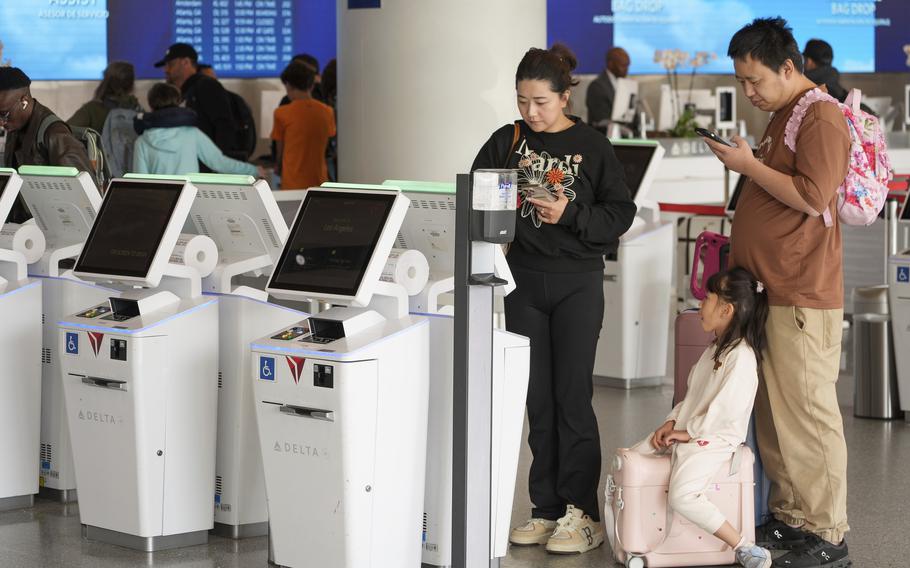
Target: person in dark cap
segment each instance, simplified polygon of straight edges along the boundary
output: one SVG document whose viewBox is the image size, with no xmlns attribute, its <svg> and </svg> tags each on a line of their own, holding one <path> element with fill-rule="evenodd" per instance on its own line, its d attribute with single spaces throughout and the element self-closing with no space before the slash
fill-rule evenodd
<svg viewBox="0 0 910 568">
<path fill-rule="evenodd" d="M 74 137 L 68 125 L 58 118 L 53 121 L 47 119 L 57 116 L 51 110 L 33 98 L 30 92 L 30 79 L 21 69 L 14 67 L 0 67 L 0 128 L 6 129 L 7 137 L 3 158 L 4 167 L 17 168 L 23 165 L 69 166 L 94 175 L 94 171 L 85 148 L 81 142 Z M 48 121 L 42 141 L 37 138 L 42 124 Z"/>
<path fill-rule="evenodd" d="M 840 83 L 839 71 L 832 64 L 834 56 L 832 46 L 822 39 L 810 39 L 806 44 L 803 52 L 805 72 L 805 76 L 818 85 L 824 84 L 827 88 L 829 94 L 842 102 L 846 99 L 848 92 Z"/>
<path fill-rule="evenodd" d="M 159 68 L 163 67 L 166 81 L 180 89 L 187 108 L 194 110 L 197 116 L 197 127 L 213 140 L 220 150 L 230 157 L 244 160 L 248 157 L 238 149 L 237 129 L 231 109 L 229 94 L 219 81 L 199 71 L 198 64 L 198 55 L 193 46 L 185 43 L 175 43 L 168 48 L 162 60 L 153 65 Z"/>
</svg>

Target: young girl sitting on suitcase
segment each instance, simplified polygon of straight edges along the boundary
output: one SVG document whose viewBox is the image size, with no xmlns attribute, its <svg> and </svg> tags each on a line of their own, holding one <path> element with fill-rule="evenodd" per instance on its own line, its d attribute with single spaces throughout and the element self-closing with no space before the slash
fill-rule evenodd
<svg viewBox="0 0 910 568">
<path fill-rule="evenodd" d="M 699 307 L 703 330 L 715 333 L 716 341 L 707 348 L 690 372 L 686 398 L 675 406 L 664 424 L 636 449 L 645 452 L 675 452 L 669 485 L 668 504 L 670 508 L 707 532 L 713 534 L 733 548 L 738 563 L 748 568 L 769 568 L 772 564 L 770 553 L 746 540 L 725 518 L 707 496 L 706 491 L 711 481 L 745 440 L 758 383 L 762 350 L 767 345 L 764 331 L 768 310 L 767 295 L 762 284 L 743 268 L 734 268 L 714 274 L 708 281 L 708 295 Z"/>
</svg>

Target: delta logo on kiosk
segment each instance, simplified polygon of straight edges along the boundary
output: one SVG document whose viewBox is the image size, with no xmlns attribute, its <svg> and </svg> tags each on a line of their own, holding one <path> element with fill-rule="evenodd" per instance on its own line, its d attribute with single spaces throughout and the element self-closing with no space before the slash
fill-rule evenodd
<svg viewBox="0 0 910 568">
<path fill-rule="evenodd" d="M 299 380 L 305 363 L 306 359 L 302 357 L 286 356 L 286 360 L 292 375 L 295 384 L 299 384 Z"/>
<path fill-rule="evenodd" d="M 87 332 L 88 337 L 95 356 L 97 357 L 99 354 L 104 334 L 100 332 Z"/>
</svg>

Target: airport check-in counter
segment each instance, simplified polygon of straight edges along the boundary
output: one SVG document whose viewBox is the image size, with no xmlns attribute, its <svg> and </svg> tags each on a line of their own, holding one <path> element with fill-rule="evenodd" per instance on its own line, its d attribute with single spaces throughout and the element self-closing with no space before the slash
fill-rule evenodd
<svg viewBox="0 0 910 568">
<path fill-rule="evenodd" d="M 425 471 L 430 337 L 427 318 L 408 315 L 407 295 L 401 286 L 379 280 L 406 211 L 408 200 L 396 189 L 350 189 L 340 188 L 308 190 L 266 291 L 274 297 L 314 299 L 332 304 L 331 308 L 253 341 L 251 371 L 269 507 L 271 550 L 274 564 L 291 567 L 312 566 L 355 567 L 374 565 L 407 568 L 419 565 Z"/>
<path fill-rule="evenodd" d="M 79 494 L 79 509 L 84 537 L 145 551 L 151 551 L 205 543 L 213 523 L 214 466 L 215 462 L 218 353 L 218 299 L 202 295 L 200 269 L 172 256 L 196 194 L 196 188 L 186 180 L 114 179 L 110 185 L 73 271 L 78 278 L 100 282 L 115 282 L 126 287 L 120 295 L 98 304 L 87 306 L 59 322 L 59 341 L 65 400 Z"/>
<path fill-rule="evenodd" d="M 117 289 L 81 280 L 73 275 L 72 266 L 78 255 L 96 217 L 102 198 L 90 175 L 69 167 L 23 166 L 19 170 L 23 183 L 20 196 L 46 240 L 45 252 L 29 265 L 29 275 L 42 281 L 42 362 L 40 459 L 38 469 L 40 494 L 64 502 L 76 501 L 77 491 L 70 436 L 66 419 L 57 321 L 86 306 L 103 302 L 119 293 Z"/>
<path fill-rule="evenodd" d="M 427 474 L 424 504 L 423 564 L 429 566 L 450 566 L 452 562 L 452 519 L 453 369 L 454 329 L 453 306 L 443 303 L 454 289 L 455 253 L 455 184 L 389 180 L 385 184 L 401 187 L 411 202 L 396 241 L 396 248 L 419 251 L 428 260 L 428 276 L 418 292 L 409 297 L 411 313 L 426 315 L 429 319 L 431 340 L 430 401 L 426 467 Z M 530 347 L 528 338 L 499 329 L 493 329 L 493 344 L 492 443 L 493 447 L 491 496 L 492 558 L 503 558 L 507 553 L 512 511 L 528 383 Z M 516 288 L 501 248 L 496 248 L 495 275 L 508 281 L 507 285 L 495 289 L 495 294 L 506 295 Z"/>
<path fill-rule="evenodd" d="M 19 246 L 6 236 L 19 228 L 9 225 L 3 225 L 3 243 L 0 247 L 0 310 L 3 314 L 3 324 L 0 328 L 0 360 L 3 364 L 0 373 L 0 384 L 3 394 L 0 401 L 0 510 L 4 510 L 30 506 L 39 490 L 36 469 L 38 465 L 41 399 L 41 336 L 42 284 L 40 280 L 28 277 L 25 252 L 33 248 L 43 253 L 43 239 L 38 231 L 38 243 Z M 13 169 L 0 169 L 0 220 L 6 220 L 18 196 L 23 180 Z"/>
</svg>

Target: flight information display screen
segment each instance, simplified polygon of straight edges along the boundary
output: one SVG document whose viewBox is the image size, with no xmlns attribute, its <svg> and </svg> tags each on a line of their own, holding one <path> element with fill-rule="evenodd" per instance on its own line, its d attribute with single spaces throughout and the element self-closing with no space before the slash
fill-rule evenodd
<svg viewBox="0 0 910 568">
<path fill-rule="evenodd" d="M 352 297 L 356 295 L 395 200 L 396 194 L 360 194 L 311 190 L 307 195 L 290 234 L 289 240 L 274 272 L 270 287 L 317 294 L 322 293 Z"/>
<path fill-rule="evenodd" d="M 109 188 L 75 268 L 76 272 L 143 278 L 147 276 L 177 203 L 183 186 L 183 182 L 169 183 L 158 183 L 115 180 Z"/>
<path fill-rule="evenodd" d="M 20 67 L 34 80 L 99 80 L 108 61 L 126 60 L 135 66 L 137 78 L 163 78 L 163 72 L 153 64 L 162 59 L 168 45 L 179 42 L 189 43 L 197 50 L 200 62 L 213 65 L 220 78 L 277 77 L 295 53 L 308 53 L 316 57 L 322 67 L 336 55 L 336 0 L 124 0 L 17 0 L 0 2 L 0 21 L 28 23 L 0 27 L 0 64 Z"/>
<path fill-rule="evenodd" d="M 617 158 L 623 167 L 625 176 L 626 183 L 630 191 L 631 199 L 635 199 L 656 149 L 656 146 L 646 145 L 636 145 L 616 143 L 613 147 Z"/>
</svg>

